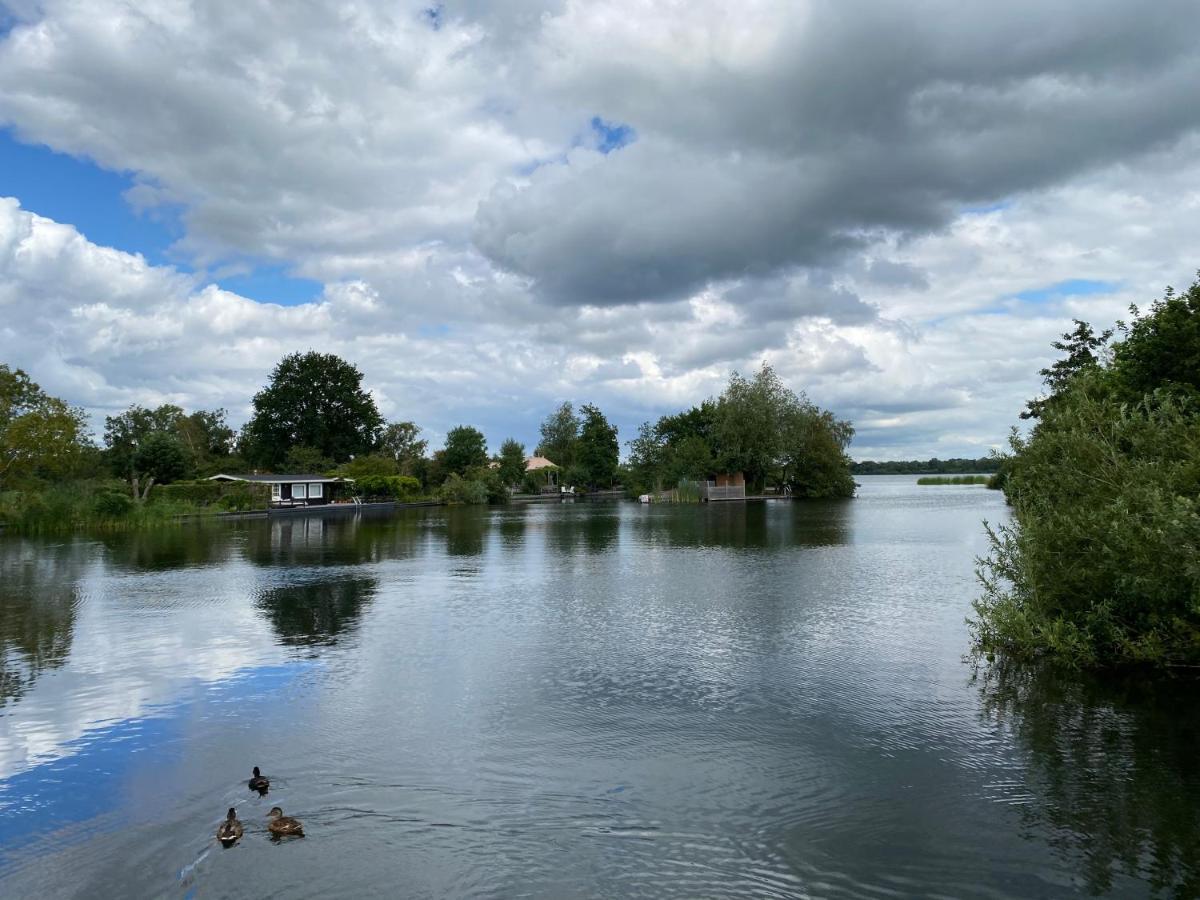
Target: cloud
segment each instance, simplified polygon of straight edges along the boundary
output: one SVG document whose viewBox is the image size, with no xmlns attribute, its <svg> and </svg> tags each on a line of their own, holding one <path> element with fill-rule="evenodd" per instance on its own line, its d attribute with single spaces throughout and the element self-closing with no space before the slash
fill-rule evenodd
<svg viewBox="0 0 1200 900">
<path fill-rule="evenodd" d="M 228 407 L 236 422 L 280 355 L 312 347 L 340 354 L 360 365 L 387 415 L 426 424 L 434 441 L 460 421 L 481 425 L 494 445 L 510 434 L 532 442 L 537 422 L 558 399 L 599 402 L 629 436 L 638 422 L 717 393 L 730 372 L 771 361 L 797 390 L 861 423 L 854 455 L 950 454 L 1001 441 L 1050 357 L 1049 343 L 1076 316 L 1105 324 L 1195 269 L 1200 53 L 1193 45 L 1200 7 L 1178 0 L 1147 7 L 1122 0 L 1096 0 L 1081 17 L 1076 3 L 1026 0 L 994 7 L 946 2 L 653 4 L 638 1 L 444 4 L 430 17 L 427 4 L 215 2 L 130 5 L 102 0 L 49 0 L 15 9 L 16 25 L 0 36 L 0 122 L 19 137 L 131 175 L 130 205 L 180 220 L 174 268 L 88 241 L 73 227 L 0 199 L 0 356 L 98 417 L 134 402 Z M 259 302 L 210 283 L 220 274 L 268 268 L 321 284 L 316 299 L 288 307 Z M 1112 284 L 1112 293 L 1038 292 L 1053 284 Z"/>
</svg>

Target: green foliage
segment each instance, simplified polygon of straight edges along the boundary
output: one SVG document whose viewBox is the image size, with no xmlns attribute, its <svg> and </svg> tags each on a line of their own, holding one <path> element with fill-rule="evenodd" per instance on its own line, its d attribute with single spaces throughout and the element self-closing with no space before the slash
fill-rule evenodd
<svg viewBox="0 0 1200 900">
<path fill-rule="evenodd" d="M 92 509 L 99 518 L 106 519 L 114 519 L 123 518 L 131 512 L 135 505 L 133 500 L 126 492 L 108 489 L 99 492 L 94 495 L 92 503 Z"/>
<path fill-rule="evenodd" d="M 564 402 L 544 420 L 540 427 L 541 440 L 535 454 L 545 457 L 563 469 L 569 468 L 575 461 L 576 443 L 578 439 L 581 423 L 570 402 Z"/>
<path fill-rule="evenodd" d="M 336 466 L 335 462 L 316 447 L 304 445 L 297 445 L 288 449 L 282 461 L 280 471 L 290 474 L 323 475 L 333 471 Z"/>
<path fill-rule="evenodd" d="M 544 470 L 526 472 L 523 476 L 520 483 L 522 492 L 529 494 L 539 494 L 546 483 Z"/>
<path fill-rule="evenodd" d="M 174 435 L 164 432 L 154 432 L 147 436 L 138 447 L 133 457 L 133 465 L 135 470 L 151 477 L 160 484 L 166 484 L 183 478 L 189 471 L 188 461 L 183 448 L 179 441 Z"/>
<path fill-rule="evenodd" d="M 354 485 L 354 491 L 360 496 L 370 499 L 388 499 L 400 501 L 411 501 L 420 495 L 421 483 L 415 477 L 399 475 L 366 475 L 357 479 Z"/>
<path fill-rule="evenodd" d="M 395 458 L 387 453 L 374 453 L 360 456 L 336 468 L 336 474 L 357 480 L 370 476 L 385 476 L 401 474 L 399 465 Z"/>
<path fill-rule="evenodd" d="M 446 474 L 464 475 L 468 470 L 485 466 L 488 460 L 485 436 L 475 428 L 468 426 L 458 426 L 447 433 L 446 443 L 440 462 Z"/>
<path fill-rule="evenodd" d="M 606 488 L 611 486 L 616 475 L 619 457 L 618 429 L 609 423 L 601 411 L 594 405 L 586 404 L 580 409 L 583 417 L 574 457 L 580 483 L 587 485 L 591 489 Z"/>
<path fill-rule="evenodd" d="M 1113 333 L 1110 328 L 1097 336 L 1089 324 L 1076 318 L 1074 331 L 1062 334 L 1062 340 L 1051 343 L 1054 348 L 1066 353 L 1065 357 L 1039 371 L 1050 391 L 1049 397 L 1036 399 L 1029 402 L 1026 410 L 1019 415 L 1023 419 L 1035 419 L 1041 417 L 1049 404 L 1054 403 L 1076 375 L 1084 372 L 1097 370 L 1101 363 L 1100 355 Z"/>
<path fill-rule="evenodd" d="M 82 467 L 90 447 L 87 437 L 82 410 L 67 406 L 63 401 L 48 395 L 23 371 L 0 364 L 0 485 L 17 485 L 48 479 L 59 479 L 73 475 Z"/>
<path fill-rule="evenodd" d="M 526 455 L 524 445 L 511 437 L 502 443 L 498 461 L 498 474 L 504 484 L 511 485 L 520 484 L 525 475 Z"/>
<path fill-rule="evenodd" d="M 323 457 L 340 464 L 354 456 L 372 451 L 379 445 L 384 423 L 370 394 L 362 388 L 362 374 L 356 367 L 334 355 L 311 352 L 285 356 L 273 370 L 270 384 L 253 397 L 254 414 L 242 433 L 247 455 L 265 466 L 280 466 L 295 447 L 313 448 Z"/>
<path fill-rule="evenodd" d="M 966 475 L 964 476 L 932 476 L 917 478 L 917 484 L 922 486 L 931 485 L 989 485 L 996 476 L 976 475 Z"/>
<path fill-rule="evenodd" d="M 1135 320 L 1129 325 L 1121 325 L 1123 338 L 1113 349 L 1112 370 L 1116 380 L 1116 389 L 1126 400 L 1137 400 L 1147 392 L 1163 389 L 1195 398 L 1200 395 L 1200 278 L 1183 295 L 1177 294 L 1168 287 L 1163 298 L 1155 301 L 1147 315 L 1141 315 L 1136 307 L 1130 307 Z"/>
<path fill-rule="evenodd" d="M 1104 666 L 1124 663 L 1193 664 L 1200 662 L 1200 397 L 1196 397 L 1187 363 L 1200 348 L 1198 289 L 1195 284 L 1184 300 L 1170 295 L 1124 333 L 1140 337 L 1115 343 L 1110 361 L 1082 367 L 1041 407 L 1039 422 L 1027 440 L 1011 437 L 1012 456 L 1004 463 L 1005 491 L 1014 513 L 1014 523 L 989 532 L 992 550 L 979 569 L 984 595 L 975 603 L 974 636 L 979 651 L 1017 656 L 1049 654 L 1076 666 Z M 1177 355 L 1183 360 L 1148 358 L 1164 353 Z"/>
<path fill-rule="evenodd" d="M 797 395 L 784 385 L 770 366 L 764 364 L 753 379 L 747 379 L 735 372 L 726 390 L 718 400 L 716 414 L 717 466 L 725 470 L 744 472 L 749 492 L 759 492 L 771 475 L 799 497 L 824 498 L 853 496 L 855 485 L 849 473 L 849 459 L 845 452 L 854 433 L 851 425 L 818 408 L 802 395 Z"/>
<path fill-rule="evenodd" d="M 488 502 L 488 492 L 487 487 L 482 481 L 465 479 L 456 473 L 452 473 L 446 480 L 439 492 L 439 497 L 444 503 L 475 505 L 483 504 Z"/>
<path fill-rule="evenodd" d="M 382 452 L 392 458 L 399 467 L 399 472 L 403 474 L 415 475 L 413 468 L 417 461 L 422 459 L 428 447 L 428 442 L 418 437 L 422 430 L 411 421 L 389 423 L 383 431 L 381 442 Z"/>
</svg>

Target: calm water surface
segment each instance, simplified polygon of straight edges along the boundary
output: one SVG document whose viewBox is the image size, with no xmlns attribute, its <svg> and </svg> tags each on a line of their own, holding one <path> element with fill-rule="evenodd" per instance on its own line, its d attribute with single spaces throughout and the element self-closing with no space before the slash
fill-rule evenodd
<svg viewBox="0 0 1200 900">
<path fill-rule="evenodd" d="M 640 897 L 1188 897 L 1200 895 L 1200 692 L 1190 680 L 1098 682 L 1043 671 L 978 672 L 963 662 L 975 556 L 984 550 L 981 520 L 1005 518 L 1001 497 L 980 487 L 917 487 L 911 477 L 868 477 L 855 502 L 681 507 L 610 504 L 411 511 L 388 517 L 257 521 L 87 539 L 0 539 L 0 895 L 61 897 L 424 896 Z M 275 803 L 305 822 L 308 838 L 274 845 L 266 838 L 264 813 Z M 239 846 L 222 851 L 211 835 L 231 804 L 248 828 Z M 269 797 L 250 796 L 244 783 L 256 763 L 273 779 Z"/>
</svg>

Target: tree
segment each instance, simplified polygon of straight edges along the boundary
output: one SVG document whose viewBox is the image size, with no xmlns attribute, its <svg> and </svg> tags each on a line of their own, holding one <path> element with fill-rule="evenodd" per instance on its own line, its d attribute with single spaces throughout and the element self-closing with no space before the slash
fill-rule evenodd
<svg viewBox="0 0 1200 900">
<path fill-rule="evenodd" d="M 576 415 L 570 402 L 564 402 L 544 420 L 540 427 L 541 441 L 535 453 L 547 458 L 564 470 L 570 467 L 575 462 L 575 451 L 581 423 Z"/>
<path fill-rule="evenodd" d="M 1142 315 L 1136 306 L 1130 308 L 1135 320 L 1130 325 L 1120 324 L 1124 337 L 1113 349 L 1113 367 L 1117 388 L 1126 399 L 1135 399 L 1148 392 L 1158 389 L 1167 389 L 1180 394 L 1200 397 L 1200 278 L 1182 295 L 1168 287 L 1163 298 L 1155 301 L 1147 314 Z"/>
<path fill-rule="evenodd" d="M 781 453 L 784 412 L 790 394 L 771 367 L 764 363 L 753 379 L 747 379 L 735 371 L 717 403 L 715 434 L 719 448 L 718 466 L 731 471 L 742 471 L 749 486 L 760 492 L 767 477 L 777 466 Z"/>
<path fill-rule="evenodd" d="M 854 433 L 853 427 L 787 388 L 770 366 L 764 364 L 751 381 L 735 373 L 717 403 L 715 435 L 718 449 L 716 464 L 724 469 L 744 471 L 748 485 L 760 490 L 769 476 L 788 486 L 800 497 L 853 497 L 855 485 L 849 473 L 850 461 L 845 452 Z"/>
<path fill-rule="evenodd" d="M 198 410 L 188 415 L 179 415 L 175 423 L 175 429 L 180 442 L 190 456 L 190 468 L 194 470 L 209 468 L 212 464 L 227 459 L 232 453 L 236 434 L 226 421 L 226 412 L 223 408 L 210 411 Z"/>
<path fill-rule="evenodd" d="M 1099 353 L 1107 344 L 1113 333 L 1109 328 L 1099 335 L 1095 334 L 1091 326 L 1082 320 L 1075 319 L 1075 331 L 1063 333 L 1061 340 L 1051 343 L 1054 348 L 1067 353 L 1066 357 L 1057 361 L 1047 368 L 1043 368 L 1040 372 L 1049 391 L 1049 396 L 1029 401 L 1027 409 L 1020 414 L 1021 419 L 1039 419 L 1049 403 L 1062 393 L 1074 377 L 1081 372 L 1096 369 L 1100 363 Z"/>
<path fill-rule="evenodd" d="M 175 441 L 182 457 L 184 452 L 178 437 L 178 425 L 184 414 L 180 407 L 168 403 L 153 409 L 134 405 L 117 416 L 106 417 L 104 437 L 107 458 L 114 473 L 129 482 L 134 499 L 140 502 L 145 500 L 157 476 L 141 466 L 152 462 L 156 467 L 169 456 L 173 459 L 175 454 L 164 448 L 164 440 Z M 187 460 L 184 456 L 184 471 L 179 471 L 177 466 L 164 464 L 160 471 L 170 473 L 173 479 L 183 477 L 187 472 Z M 141 455 L 142 447 L 154 435 L 162 435 L 155 439 L 155 453 Z"/>
<path fill-rule="evenodd" d="M 610 424 L 600 410 L 595 405 L 585 404 L 581 409 L 583 419 L 576 446 L 575 465 L 582 474 L 582 480 L 592 489 L 602 486 L 611 486 L 616 474 L 619 458 L 618 429 Z"/>
<path fill-rule="evenodd" d="M 279 466 L 293 447 L 310 447 L 336 463 L 344 462 L 356 455 L 369 452 L 378 447 L 384 422 L 370 394 L 361 387 L 362 374 L 354 365 L 334 355 L 311 352 L 285 356 L 273 370 L 270 384 L 253 397 L 254 413 L 243 432 L 248 454 L 263 465 Z"/>
<path fill-rule="evenodd" d="M 442 454 L 442 463 L 445 473 L 463 475 L 471 469 L 484 466 L 488 463 L 486 440 L 482 433 L 470 426 L 458 426 L 447 433 L 446 444 Z"/>
<path fill-rule="evenodd" d="M 152 483 L 166 484 L 184 477 L 189 470 L 189 463 L 184 449 L 177 437 L 165 431 L 156 431 L 149 434 L 139 445 L 134 455 L 133 466 L 136 471 L 150 478 L 146 485 L 146 492 Z"/>
<path fill-rule="evenodd" d="M 410 421 L 389 423 L 384 430 L 381 442 L 383 451 L 393 458 L 402 471 L 406 471 L 412 467 L 416 460 L 423 458 L 429 442 L 418 437 L 422 429 Z"/>
<path fill-rule="evenodd" d="M 498 473 L 504 484 L 510 486 L 518 484 L 522 481 L 526 466 L 526 455 L 524 445 L 514 439 L 510 438 L 502 442 L 499 458 Z"/>
<path fill-rule="evenodd" d="M 88 447 L 83 411 L 69 406 L 60 399 L 49 396 L 20 369 L 12 369 L 0 363 L 0 486 L 27 478 L 45 478 L 60 477 L 74 471 Z"/>
<path fill-rule="evenodd" d="M 667 445 L 658 428 L 649 422 L 645 422 L 639 427 L 637 437 L 627 443 L 630 449 L 628 464 L 632 482 L 626 484 L 626 489 L 633 488 L 640 494 L 646 490 L 661 491 L 663 487 L 664 467 L 667 451 Z"/>
</svg>

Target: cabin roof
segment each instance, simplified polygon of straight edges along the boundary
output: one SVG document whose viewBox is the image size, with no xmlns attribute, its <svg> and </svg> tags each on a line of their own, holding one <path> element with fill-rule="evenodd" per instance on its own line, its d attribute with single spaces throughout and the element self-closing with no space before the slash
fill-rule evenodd
<svg viewBox="0 0 1200 900">
<path fill-rule="evenodd" d="M 526 471 L 532 471 L 544 468 L 551 467 L 557 468 L 557 465 L 547 458 L 540 456 L 534 456 L 527 459 L 526 464 Z"/>
<path fill-rule="evenodd" d="M 209 480 L 240 481 L 271 484 L 276 483 L 328 483 L 353 482 L 354 479 L 310 474 L 217 474 L 209 477 Z"/>
</svg>

